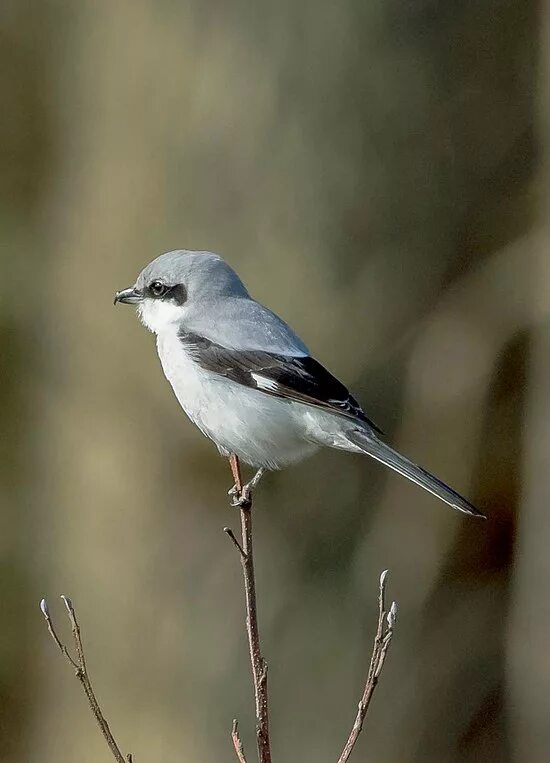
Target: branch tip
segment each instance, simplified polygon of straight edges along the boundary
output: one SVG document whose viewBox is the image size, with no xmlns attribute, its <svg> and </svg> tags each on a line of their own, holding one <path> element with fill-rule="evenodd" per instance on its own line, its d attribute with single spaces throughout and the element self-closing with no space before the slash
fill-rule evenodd
<svg viewBox="0 0 550 763">
<path fill-rule="evenodd" d="M 393 601 L 390 607 L 390 609 L 387 615 L 387 623 L 389 630 L 393 630 L 397 621 L 398 613 L 398 605 L 396 601 Z"/>
<path fill-rule="evenodd" d="M 223 527 L 223 531 L 231 540 L 239 552 L 240 555 L 243 560 L 247 560 L 247 555 L 230 527 Z"/>
<path fill-rule="evenodd" d="M 370 663 L 361 698 L 359 702 L 356 717 L 343 750 L 337 763 L 347 763 L 352 753 L 363 726 L 364 721 L 384 664 L 393 635 L 398 613 L 397 603 L 393 600 L 388 612 L 385 608 L 385 589 L 389 570 L 384 570 L 380 576 L 379 580 L 377 628 L 372 651 Z"/>
<path fill-rule="evenodd" d="M 235 752 L 238 759 L 240 763 L 247 763 L 242 742 L 238 730 L 238 720 L 234 718 L 232 726 L 231 736 Z"/>
<path fill-rule="evenodd" d="M 74 608 L 71 599 L 65 595 L 61 595 L 60 597 L 62 600 L 69 614 L 69 615 L 74 616 Z"/>
<path fill-rule="evenodd" d="M 71 623 L 74 643 L 76 650 L 76 660 L 71 656 L 66 645 L 60 640 L 50 616 L 46 601 L 42 599 L 40 603 L 40 608 L 44 616 L 49 633 L 58 648 L 65 658 L 73 668 L 86 696 L 93 715 L 115 760 L 119 763 L 132 763 L 131 753 L 124 757 L 117 744 L 96 698 L 87 669 L 85 656 L 81 638 L 79 625 L 76 617 L 76 613 L 71 599 L 65 595 L 61 595 Z"/>
</svg>

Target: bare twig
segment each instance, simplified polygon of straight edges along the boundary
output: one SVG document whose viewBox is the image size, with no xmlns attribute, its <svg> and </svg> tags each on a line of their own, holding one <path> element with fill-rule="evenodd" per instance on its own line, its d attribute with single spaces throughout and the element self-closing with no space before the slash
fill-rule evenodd
<svg viewBox="0 0 550 763">
<path fill-rule="evenodd" d="M 254 687 L 256 718 L 256 732 L 259 763 L 271 763 L 271 755 L 269 733 L 267 670 L 267 665 L 261 653 L 257 613 L 253 548 L 252 519 L 252 496 L 245 506 L 240 507 L 241 531 L 242 540 L 240 545 L 231 531 L 227 533 L 239 550 L 243 574 L 245 592 L 246 612 L 246 625 Z M 229 458 L 237 493 L 242 494 L 243 486 L 238 458 L 233 455 Z M 232 733 L 235 750 L 241 762 L 244 758 L 241 743 L 238 748 L 235 744 L 235 737 Z M 234 724 L 234 733 L 236 728 Z"/>
<path fill-rule="evenodd" d="M 244 551 L 241 545 L 237 539 L 232 529 L 228 527 L 224 527 L 223 530 L 228 536 L 232 541 L 235 546 L 238 550 L 242 558 L 246 556 Z"/>
<path fill-rule="evenodd" d="M 343 750 L 337 763 L 347 763 L 350 757 L 362 729 L 363 723 L 380 676 L 392 638 L 397 617 L 397 603 L 393 601 L 388 612 L 385 608 L 385 589 L 388 572 L 387 570 L 380 575 L 379 590 L 379 611 L 377 629 L 369 668 L 365 685 L 353 726 Z"/>
<path fill-rule="evenodd" d="M 76 675 L 82 686 L 88 700 L 91 710 L 115 760 L 119 763 L 132 763 L 131 753 L 124 757 L 110 730 L 109 726 L 102 712 L 93 690 L 86 663 L 85 655 L 77 616 L 70 598 L 62 595 L 61 597 L 65 605 L 71 625 L 74 643 L 77 657 L 76 661 L 70 654 L 67 647 L 60 639 L 56 632 L 45 598 L 40 603 L 40 608 L 45 619 L 48 630 L 55 644 L 74 670 Z"/>
<path fill-rule="evenodd" d="M 238 721 L 234 718 L 231 735 L 233 744 L 239 763 L 247 763 L 242 742 L 238 730 Z"/>
<path fill-rule="evenodd" d="M 253 547 L 252 516 L 252 498 L 249 493 L 240 508 L 241 530 L 241 543 L 228 526 L 223 528 L 239 553 L 243 573 L 246 608 L 246 626 L 253 680 L 256 716 L 256 737 L 259 763 L 271 763 L 268 704 L 267 665 L 261 653 L 257 611 Z M 377 630 L 366 680 L 356 717 L 338 763 L 347 763 L 353 751 L 359 736 L 384 664 L 393 635 L 397 617 L 397 605 L 394 601 L 387 612 L 385 605 L 385 592 L 388 570 L 380 575 Z M 96 721 L 117 763 L 132 763 L 132 754 L 124 756 L 113 736 L 95 695 L 89 676 L 79 623 L 71 599 L 61 595 L 71 623 L 76 659 L 69 651 L 58 635 L 50 615 L 46 600 L 41 600 L 40 607 L 52 639 L 75 673 L 83 688 Z M 248 763 L 239 733 L 237 720 L 233 720 L 231 735 L 234 750 L 239 763 Z M 232 456 L 230 461 L 238 497 L 243 495 L 243 486 L 237 456 Z"/>
</svg>

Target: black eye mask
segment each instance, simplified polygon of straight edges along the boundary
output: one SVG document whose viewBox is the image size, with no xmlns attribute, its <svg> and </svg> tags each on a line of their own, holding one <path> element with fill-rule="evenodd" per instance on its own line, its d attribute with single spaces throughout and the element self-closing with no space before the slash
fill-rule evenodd
<svg viewBox="0 0 550 763">
<path fill-rule="evenodd" d="M 183 284 L 177 284 L 173 286 L 168 286 L 157 280 L 150 283 L 145 289 L 145 296 L 154 299 L 159 299 L 172 302 L 178 305 L 183 305 L 187 299 L 187 290 Z"/>
</svg>

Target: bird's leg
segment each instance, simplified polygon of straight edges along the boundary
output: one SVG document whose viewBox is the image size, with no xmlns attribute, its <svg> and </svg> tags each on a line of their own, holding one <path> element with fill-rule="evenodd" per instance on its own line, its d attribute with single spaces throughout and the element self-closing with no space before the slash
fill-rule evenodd
<svg viewBox="0 0 550 763">
<path fill-rule="evenodd" d="M 266 468 L 261 466 L 256 472 L 254 476 L 243 488 L 244 491 L 248 490 L 250 492 L 256 488 L 265 472 Z"/>
<path fill-rule="evenodd" d="M 229 460 L 234 480 L 234 486 L 227 492 L 231 497 L 231 505 L 238 507 L 245 508 L 250 506 L 252 491 L 255 489 L 265 472 L 265 468 L 260 467 L 252 479 L 247 483 L 243 485 L 242 480 L 239 461 L 237 455 L 231 454 Z"/>
<path fill-rule="evenodd" d="M 243 500 L 243 486 L 240 468 L 240 463 L 236 454 L 232 453 L 229 456 L 229 462 L 234 482 L 233 487 L 228 492 L 228 494 L 231 498 L 231 506 L 245 507 L 245 504 L 250 501 Z"/>
<path fill-rule="evenodd" d="M 240 468 L 240 463 L 238 457 L 232 452 L 229 456 L 229 463 L 231 470 L 234 482 L 233 486 L 228 493 L 229 494 L 242 493 L 242 480 Z"/>
</svg>

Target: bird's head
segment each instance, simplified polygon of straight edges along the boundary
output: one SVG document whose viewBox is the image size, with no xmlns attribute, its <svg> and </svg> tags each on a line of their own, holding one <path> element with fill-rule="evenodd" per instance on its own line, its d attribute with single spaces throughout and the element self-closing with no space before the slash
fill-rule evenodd
<svg viewBox="0 0 550 763">
<path fill-rule="evenodd" d="M 232 269 L 219 255 L 209 252 L 182 250 L 176 250 L 161 255 L 146 266 L 139 275 L 134 286 L 118 291 L 115 296 L 114 302 L 137 305 L 140 317 L 145 326 L 157 334 L 175 323 L 180 323 L 192 309 L 206 308 L 223 297 L 247 297 L 248 293 L 237 275 Z"/>
</svg>

